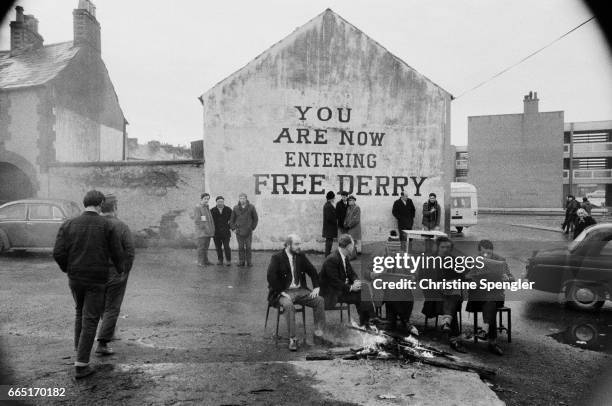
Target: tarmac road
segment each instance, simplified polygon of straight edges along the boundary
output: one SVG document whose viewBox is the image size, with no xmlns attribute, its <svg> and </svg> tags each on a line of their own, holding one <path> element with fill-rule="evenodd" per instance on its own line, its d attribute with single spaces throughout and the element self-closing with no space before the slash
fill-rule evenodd
<svg viewBox="0 0 612 406">
<path fill-rule="evenodd" d="M 2 320 L 2 345 L 12 382 L 21 386 L 65 386 L 75 404 L 112 402 L 120 404 L 284 404 L 295 401 L 305 404 L 389 404 L 375 399 L 381 393 L 399 393 L 395 404 L 451 404 L 491 404 L 497 398 L 475 375 L 410 364 L 410 372 L 386 365 L 384 361 L 343 363 L 332 361 L 321 364 L 302 362 L 310 345 L 295 353 L 288 352 L 284 340 L 276 346 L 273 337 L 276 313 L 272 311 L 267 331 L 263 329 L 267 285 L 265 275 L 270 252 L 256 252 L 253 268 L 219 267 L 196 268 L 193 250 L 149 249 L 138 251 L 119 322 L 114 356 L 94 360 L 100 369 L 96 377 L 80 383 L 71 382 L 73 306 L 66 279 L 48 254 L 11 254 L 0 257 L 0 300 Z M 513 312 L 512 344 L 506 344 L 504 334 L 499 338 L 506 355 L 500 357 L 487 353 L 485 344 L 466 341 L 470 359 L 486 363 L 497 369 L 498 375 L 488 385 L 509 405 L 585 405 L 591 399 L 605 399 L 606 394 L 596 393 L 603 385 L 601 380 L 610 369 L 612 308 L 609 304 L 596 314 L 574 312 L 565 308 L 552 293 L 530 292 L 524 300 L 507 302 Z M 550 225 L 550 219 L 522 218 L 515 216 L 481 216 L 479 225 L 453 237 L 457 244 L 469 250 L 479 238 L 493 239 L 498 253 L 506 257 L 515 276 L 520 276 L 524 270 L 524 262 L 535 245 L 565 244 L 564 235 L 558 233 L 509 225 L 523 223 Z M 422 339 L 446 349 L 443 334 L 425 328 L 420 303 L 415 303 L 413 321 L 422 332 Z M 463 312 L 463 332 L 470 332 L 473 321 L 470 315 Z M 328 311 L 329 323 L 339 323 L 338 315 Z M 310 254 L 317 267 L 322 263 L 322 255 Z M 400 372 L 414 379 L 390 379 Z M 55 403 L 54 399 L 36 399 L 37 404 Z M 308 333 L 312 332 L 312 315 L 308 313 Z M 280 333 L 286 335 L 285 325 L 281 319 Z M 358 375 L 370 370 L 368 377 Z"/>
</svg>

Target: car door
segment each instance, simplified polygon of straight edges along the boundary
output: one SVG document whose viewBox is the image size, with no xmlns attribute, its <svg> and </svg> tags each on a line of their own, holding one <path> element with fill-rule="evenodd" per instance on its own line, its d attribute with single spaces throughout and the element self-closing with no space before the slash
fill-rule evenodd
<svg viewBox="0 0 612 406">
<path fill-rule="evenodd" d="M 581 265 L 582 265 L 576 277 L 580 279 L 592 281 L 611 283 L 612 281 L 612 235 L 600 233 L 596 236 L 598 241 L 594 242 L 593 247 L 584 258 Z"/>
<path fill-rule="evenodd" d="M 54 246 L 57 233 L 65 217 L 62 211 L 58 206 L 47 203 L 30 203 L 28 206 L 28 217 L 27 226 L 30 237 L 30 247 L 37 248 L 49 248 Z"/>
<path fill-rule="evenodd" d="M 6 206 L 0 209 L 0 228 L 8 237 L 10 247 L 25 247 L 29 245 L 29 237 L 26 228 L 26 210 L 27 208 L 25 203 L 18 203 Z"/>
</svg>

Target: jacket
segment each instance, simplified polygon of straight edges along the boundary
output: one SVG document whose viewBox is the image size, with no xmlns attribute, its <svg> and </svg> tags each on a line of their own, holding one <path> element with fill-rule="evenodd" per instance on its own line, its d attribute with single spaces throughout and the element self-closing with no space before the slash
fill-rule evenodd
<svg viewBox="0 0 612 406">
<path fill-rule="evenodd" d="M 392 214 L 396 219 L 398 224 L 398 228 L 401 233 L 401 230 L 412 229 L 416 210 L 414 205 L 411 199 L 407 199 L 405 205 L 401 198 L 394 202 L 392 210 Z"/>
<path fill-rule="evenodd" d="M 322 238 L 336 238 L 338 235 L 338 228 L 337 221 L 336 210 L 333 204 L 328 200 L 323 207 L 323 217 Z"/>
<path fill-rule="evenodd" d="M 566 219 L 570 219 L 571 220 L 575 216 L 577 211 L 580 207 L 580 204 L 574 199 L 572 200 L 567 202 L 566 205 Z"/>
<path fill-rule="evenodd" d="M 216 206 L 211 209 L 215 232 L 213 237 L 220 238 L 227 238 L 231 237 L 230 225 L 229 224 L 232 215 L 232 211 L 228 206 L 224 206 L 222 212 Z"/>
<path fill-rule="evenodd" d="M 230 219 L 230 228 L 235 231 L 238 236 L 249 236 L 255 229 L 258 223 L 258 216 L 255 207 L 247 201 L 246 205 L 243 207 L 239 204 L 234 207 Z"/>
<path fill-rule="evenodd" d="M 135 256 L 135 251 L 133 239 L 131 231 L 125 223 L 113 216 L 107 216 L 106 218 L 112 223 L 116 230 L 119 238 L 122 250 L 123 273 L 119 273 L 112 263 L 109 272 L 109 278 L 107 284 L 112 284 L 126 280 L 132 267 Z"/>
<path fill-rule="evenodd" d="M 428 201 L 423 204 L 423 215 L 422 224 L 429 229 L 435 228 L 440 225 L 440 206 L 437 201 L 433 205 Z M 434 213 L 430 213 L 430 210 L 433 208 L 437 209 Z"/>
<path fill-rule="evenodd" d="M 480 289 L 480 280 L 486 280 L 492 282 L 501 282 L 505 280 L 514 280 L 513 276 L 510 272 L 508 264 L 504 258 L 493 253 L 492 256 L 484 259 L 484 267 L 481 269 L 473 268 L 467 273 L 466 278 L 475 281 L 478 287 L 477 289 L 469 290 L 468 295 L 469 301 L 466 310 L 470 312 L 481 311 L 481 307 L 482 303 L 475 303 L 477 302 L 498 301 L 503 303 L 505 297 L 505 293 L 504 289 L 492 289 L 488 291 Z"/>
<path fill-rule="evenodd" d="M 208 237 L 213 237 L 215 234 L 215 228 L 211 212 L 208 205 L 197 205 L 194 210 L 194 218 L 197 238 Z"/>
<path fill-rule="evenodd" d="M 348 256 L 346 262 L 346 273 L 342 261 L 342 257 L 337 249 L 329 255 L 325 260 L 322 266 L 319 276 L 320 289 L 320 294 L 324 297 L 326 308 L 332 308 L 336 305 L 338 297 L 341 293 L 350 293 L 350 286 L 355 280 L 359 279 L 352 267 Z"/>
<path fill-rule="evenodd" d="M 590 216 L 592 211 L 593 205 L 588 201 L 580 203 L 580 207 L 587 211 L 588 215 Z"/>
<path fill-rule="evenodd" d="M 595 225 L 596 221 L 590 216 L 586 216 L 582 222 L 580 219 L 580 217 L 576 216 L 576 218 L 574 222 L 574 233 L 573 237 L 574 239 L 583 231 L 590 226 Z"/>
<path fill-rule="evenodd" d="M 344 201 L 340 200 L 336 205 L 335 211 L 336 209 L 337 224 L 338 228 L 343 229 L 344 229 L 344 221 L 345 219 L 348 206 L 348 201 L 346 204 Z"/>
<path fill-rule="evenodd" d="M 348 234 L 352 236 L 354 240 L 361 240 L 362 235 L 361 231 L 360 218 L 360 210 L 359 206 L 355 205 L 347 208 L 346 216 L 344 222 L 344 228 Z"/>
<path fill-rule="evenodd" d="M 110 263 L 114 264 L 118 273 L 124 272 L 123 266 L 121 241 L 114 225 L 107 219 L 94 212 L 86 211 L 84 213 L 63 223 L 58 232 L 53 252 L 53 256 L 62 271 L 68 274 L 70 279 L 89 284 L 105 284 L 108 280 Z"/>
<path fill-rule="evenodd" d="M 289 259 L 284 248 L 272 256 L 267 272 L 268 287 L 269 289 L 268 300 L 271 306 L 278 306 L 278 301 L 280 294 L 288 289 L 291 284 L 293 276 Z M 306 280 L 306 274 L 311 278 L 313 288 L 319 287 L 319 278 L 316 269 L 303 253 L 299 253 L 295 255 L 294 266 L 297 273 L 297 279 L 301 288 L 309 290 Z"/>
</svg>

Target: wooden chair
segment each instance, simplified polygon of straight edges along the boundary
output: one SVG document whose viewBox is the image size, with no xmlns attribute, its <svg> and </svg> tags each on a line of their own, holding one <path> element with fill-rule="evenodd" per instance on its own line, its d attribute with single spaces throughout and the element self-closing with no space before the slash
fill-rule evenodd
<svg viewBox="0 0 612 406">
<path fill-rule="evenodd" d="M 327 308 L 324 310 L 329 311 L 340 311 L 340 321 L 342 324 L 343 320 L 343 311 L 347 311 L 348 320 L 350 321 L 351 318 L 350 313 L 350 305 L 351 304 L 338 302 L 335 307 L 331 308 Z"/>
<path fill-rule="evenodd" d="M 267 324 L 269 316 L 270 308 L 274 308 L 277 310 L 275 339 L 279 337 L 278 331 L 279 331 L 280 316 L 281 312 L 279 306 L 273 306 L 268 303 L 266 314 L 265 322 L 264 327 L 264 331 L 267 327 Z M 294 304 L 295 313 L 302 313 L 302 317 L 304 334 L 305 338 L 307 333 L 306 328 L 306 319 L 305 306 L 297 304 Z M 286 327 L 289 328 L 289 326 Z"/>
</svg>

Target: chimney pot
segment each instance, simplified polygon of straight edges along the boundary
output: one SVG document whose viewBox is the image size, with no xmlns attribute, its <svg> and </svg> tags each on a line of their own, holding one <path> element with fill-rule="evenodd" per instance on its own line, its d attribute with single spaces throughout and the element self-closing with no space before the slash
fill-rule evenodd
<svg viewBox="0 0 612 406">
<path fill-rule="evenodd" d="M 16 13 L 16 21 L 18 22 L 22 22 L 24 21 L 24 17 L 23 12 L 24 11 L 23 7 L 19 6 L 17 6 L 15 7 Z"/>
<path fill-rule="evenodd" d="M 43 37 L 38 32 L 38 20 L 32 15 L 23 15 L 24 9 L 20 6 L 15 6 L 16 16 L 15 21 L 10 21 L 10 34 L 11 56 L 33 49 L 37 49 L 43 47 Z"/>
</svg>

